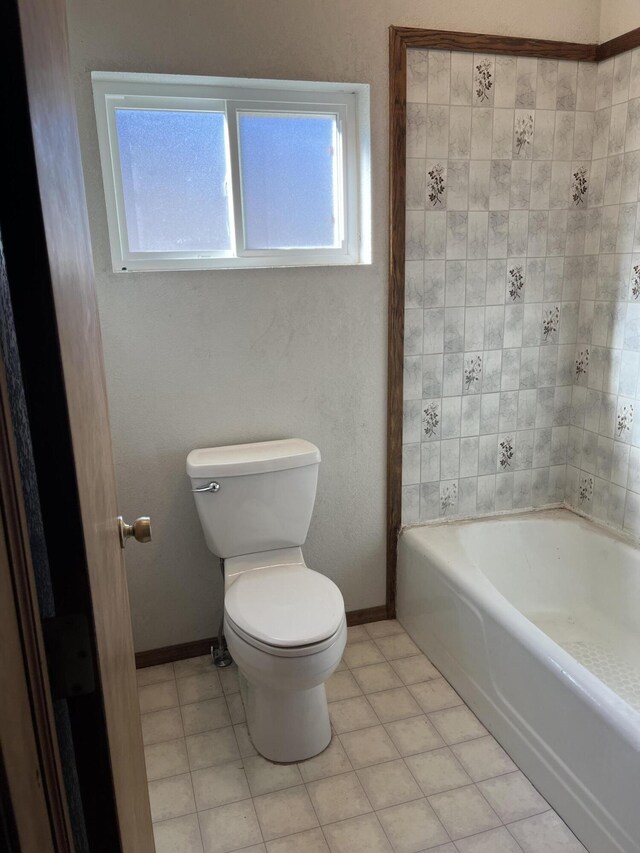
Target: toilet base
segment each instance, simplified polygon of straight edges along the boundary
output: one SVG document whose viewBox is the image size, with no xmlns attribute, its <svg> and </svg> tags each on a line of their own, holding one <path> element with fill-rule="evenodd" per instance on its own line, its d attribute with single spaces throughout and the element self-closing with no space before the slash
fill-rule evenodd
<svg viewBox="0 0 640 853">
<path fill-rule="evenodd" d="M 297 691 L 274 690 L 260 685 L 250 685 L 241 673 L 241 691 L 246 711 L 249 734 L 256 750 L 268 760 L 279 763 L 291 763 L 305 760 L 319 754 L 329 745 L 331 738 L 331 729 L 325 687 L 324 683 L 310 689 Z"/>
</svg>

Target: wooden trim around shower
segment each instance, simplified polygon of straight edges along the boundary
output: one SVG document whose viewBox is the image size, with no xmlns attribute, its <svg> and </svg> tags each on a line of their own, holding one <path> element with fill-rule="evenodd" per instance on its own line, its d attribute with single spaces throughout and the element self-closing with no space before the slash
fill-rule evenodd
<svg viewBox="0 0 640 853">
<path fill-rule="evenodd" d="M 640 27 L 612 39 L 597 46 L 595 59 L 599 62 L 640 46 Z"/>
<path fill-rule="evenodd" d="M 408 48 L 430 48 L 597 62 L 640 46 L 640 28 L 634 30 L 599 45 L 483 34 L 391 26 L 389 32 L 389 247 L 388 335 L 387 458 L 386 602 L 387 618 L 394 618 L 396 609 L 397 542 L 401 524 L 403 396 L 405 233 L 406 174 L 406 54 Z"/>
</svg>

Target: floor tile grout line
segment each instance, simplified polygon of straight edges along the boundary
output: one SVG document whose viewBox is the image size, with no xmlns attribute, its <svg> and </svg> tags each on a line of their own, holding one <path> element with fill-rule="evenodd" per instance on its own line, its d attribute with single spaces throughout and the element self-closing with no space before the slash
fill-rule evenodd
<svg viewBox="0 0 640 853">
<path fill-rule="evenodd" d="M 211 701 L 224 698 L 226 700 L 228 696 L 238 695 L 240 691 L 235 691 L 228 693 L 222 693 L 218 695 L 214 696 L 210 696 L 199 699 L 189 702 L 180 702 L 178 707 L 186 707 L 190 705 L 199 704 L 204 702 Z"/>
<path fill-rule="evenodd" d="M 542 811 L 511 821 L 507 823 L 501 820 L 499 815 L 494 811 L 494 812 L 500 821 L 500 826 L 495 827 L 466 835 L 461 836 L 453 842 L 457 848 L 457 842 L 476 837 L 501 828 L 506 829 L 518 845 L 519 849 L 522 849 L 516 839 L 510 831 L 510 827 L 515 824 L 550 812 L 557 815 L 557 814 L 550 805 L 548 808 Z M 465 788 L 470 786 L 461 786 Z"/>
<path fill-rule="evenodd" d="M 470 784 L 474 786 L 479 794 L 486 803 L 496 817 L 500 821 L 500 825 L 505 825 L 502 819 L 484 796 L 482 792 L 478 786 L 478 783 L 473 780 L 472 779 Z M 419 715 L 414 715 L 403 719 L 412 719 L 417 716 L 421 716 L 425 715 L 431 724 L 435 727 L 438 734 L 442 737 L 435 724 L 431 719 L 430 714 L 433 713 L 437 713 L 438 711 L 449 710 L 449 708 L 445 708 L 441 709 L 438 709 L 434 711 L 428 712 L 423 709 L 423 713 Z M 450 746 L 457 745 L 457 743 L 462 743 L 469 742 L 473 740 L 477 740 L 483 737 L 485 737 L 489 734 L 488 730 L 486 733 L 475 738 L 466 739 L 462 741 L 459 741 L 454 744 L 447 743 L 445 742 L 445 747 L 452 751 Z M 473 712 L 466 704 L 462 699 L 462 697 L 458 697 L 460 698 L 460 703 L 456 705 L 449 707 L 451 708 L 466 707 L 473 715 Z M 405 765 L 411 774 L 414 779 L 415 777 L 411 771 L 410 767 L 407 765 L 405 760 L 406 756 L 401 756 L 402 759 Z M 401 658 L 395 658 L 394 660 L 406 659 L 410 657 L 416 657 L 420 655 L 408 655 Z M 436 679 L 428 679 L 423 682 L 417 682 L 417 684 L 426 683 Z M 477 782 L 483 782 L 493 778 L 498 778 L 496 777 L 488 777 L 488 779 L 479 780 Z M 446 793 L 452 790 L 457 790 L 457 788 L 452 788 L 447 791 L 437 792 L 440 793 Z M 451 686 L 441 673 L 440 674 L 440 678 L 442 678 L 445 682 Z M 459 762 L 462 766 L 464 771 L 468 775 L 471 780 L 471 778 L 462 764 Z M 380 721 L 381 725 L 386 729 L 386 724 Z M 345 661 L 346 666 L 351 672 L 352 670 Z M 390 661 L 387 657 L 385 662 L 390 663 Z M 463 787 L 469 787 L 469 785 L 465 786 L 458 786 L 458 788 Z M 410 685 L 404 685 L 407 690 Z M 416 782 L 420 788 L 418 780 L 416 778 Z M 353 669 L 357 669 L 362 667 L 353 667 Z M 361 731 L 364 729 L 358 729 L 354 731 Z M 424 752 L 429 752 L 434 750 L 427 750 Z M 429 660 L 426 655 L 423 656 L 428 660 Z M 348 734 L 348 732 L 344 732 L 343 734 Z M 506 774 L 498 774 L 501 775 L 509 775 L 505 773 Z M 366 699 L 367 694 L 364 694 Z M 395 721 L 387 721 L 390 722 L 397 722 Z M 364 727 L 367 728 L 374 728 L 372 727 Z M 516 771 L 508 771 L 511 772 L 518 772 Z M 457 760 L 458 760 L 454 753 L 453 753 Z M 434 794 L 430 796 L 437 796 Z M 428 799 L 427 795 L 424 796 L 429 800 Z M 392 636 L 398 636 L 396 635 L 389 635 Z M 382 691 L 375 691 L 378 692 L 384 692 Z M 411 695 L 414 694 L 410 691 Z M 378 762 L 381 763 L 387 763 L 385 762 Z M 371 766 L 377 766 L 375 765 L 368 765 Z M 373 663 L 368 665 L 374 665 Z M 375 709 L 373 709 L 375 715 Z M 418 754 L 423 754 L 421 753 L 415 753 Z M 390 759 L 393 760 L 398 760 L 396 759 Z M 519 768 L 516 769 L 519 771 Z M 376 645 L 377 647 L 377 642 Z M 438 747 L 441 748 L 443 747 Z M 359 768 L 362 769 L 364 768 Z M 543 813 L 545 812 L 540 812 Z"/>
<path fill-rule="evenodd" d="M 360 781 L 356 770 L 352 769 L 351 771 L 345 771 L 342 773 L 316 780 L 305 784 L 309 798 L 313 807 L 319 822 L 319 826 L 329 825 L 333 823 L 338 823 L 343 820 L 347 820 L 351 818 L 343 818 L 333 821 L 328 821 L 323 824 L 321 823 L 309 791 L 308 790 L 307 786 L 316 782 L 324 781 L 327 779 L 334 779 L 338 776 L 343 775 L 343 776 L 352 773 L 356 776 L 370 807 L 372 811 L 363 813 L 364 814 L 368 814 L 375 813 L 375 809 L 373 807 L 365 790 Z M 353 817 L 357 817 L 361 815 L 356 815 Z"/>
<path fill-rule="evenodd" d="M 315 816 L 319 827 L 326 842 L 328 847 L 328 842 L 324 833 L 322 829 L 322 825 L 319 818 L 317 811 L 310 793 L 307 782 L 303 780 L 305 790 Z"/>
<path fill-rule="evenodd" d="M 469 711 L 472 715 L 478 719 L 466 703 L 462 701 L 460 703 L 428 711 L 421 709 L 420 713 L 383 722 L 369 703 L 369 705 L 379 721 L 379 723 L 372 725 L 363 726 L 359 728 L 347 730 L 343 732 L 335 732 L 341 736 L 345 734 L 349 734 L 354 731 L 360 731 L 370 728 L 374 728 L 381 724 L 384 727 L 393 723 L 414 719 L 425 716 L 429 721 L 433 725 L 440 737 L 444 738 L 439 731 L 435 722 L 431 719 L 431 715 L 460 708 L 464 708 Z M 465 738 L 459 741 L 452 741 L 450 744 L 445 741 L 445 745 L 449 746 L 456 745 L 489 736 L 493 737 L 487 729 L 483 734 L 477 735 L 471 738 Z M 367 698 L 365 694 L 361 697 L 357 696 L 346 699 L 333 701 L 330 705 L 340 702 L 346 702 L 352 699 L 363 698 Z"/>
<path fill-rule="evenodd" d="M 152 826 L 171 820 L 175 820 L 179 818 L 186 817 L 190 815 L 196 815 L 199 813 L 196 808 L 195 810 L 190 810 L 180 814 L 174 815 L 168 818 L 160 818 L 152 821 Z M 177 774 L 180 775 L 186 775 L 184 774 Z M 194 803 L 195 805 L 195 798 Z"/>
<path fill-rule="evenodd" d="M 198 816 L 198 825 L 200 825 L 199 815 L 211 811 L 240 803 L 250 802 L 255 816 L 261 838 L 261 843 L 266 845 L 266 842 L 254 802 L 255 798 L 251 796 L 228 802 L 215 806 L 199 810 L 194 813 Z M 255 846 L 252 844 L 239 848 L 235 848 L 231 853 Z M 205 848 L 204 839 L 201 832 L 201 840 L 203 844 L 203 849 Z"/>
<path fill-rule="evenodd" d="M 250 793 L 248 797 L 241 797 L 236 800 L 229 801 L 220 805 L 227 805 L 234 802 L 239 802 L 258 797 L 280 792 L 303 785 L 307 786 L 316 782 L 322 781 L 353 772 L 359 777 L 359 772 L 366 770 L 372 767 L 377 767 L 401 760 L 422 792 L 420 797 L 414 798 L 405 802 L 414 801 L 418 799 L 425 799 L 431 796 L 435 796 L 441 793 L 447 793 L 455 790 L 473 785 L 478 786 L 483 783 L 517 773 L 520 773 L 528 782 L 529 780 L 516 765 L 516 770 L 510 770 L 482 778 L 483 779 L 474 780 L 469 776 L 470 781 L 465 784 L 443 789 L 429 794 L 423 791 L 419 781 L 411 768 L 406 761 L 407 758 L 411 758 L 415 756 L 424 755 L 443 749 L 451 749 L 446 745 L 443 747 L 436 747 L 432 749 L 417 753 L 412 753 L 406 756 L 398 755 L 398 756 L 369 764 L 357 768 L 353 766 L 347 754 L 346 757 L 349 762 L 351 770 L 343 770 L 338 773 L 332 773 L 307 781 L 302 777 L 300 781 L 260 793 L 254 794 L 251 790 L 250 784 L 247 776 L 247 781 Z M 214 768 L 222 768 L 240 763 L 246 775 L 245 759 L 254 757 L 256 756 L 241 756 L 238 758 L 229 760 L 187 770 L 180 773 L 174 773 L 153 779 L 147 779 L 148 783 L 162 781 L 176 777 L 190 774 L 193 786 L 193 774 L 205 770 L 210 770 Z M 545 800 L 546 807 L 540 811 L 528 816 L 529 817 L 544 813 L 552 808 L 541 793 L 535 789 L 539 796 Z M 211 806 L 201 809 L 198 808 L 196 803 L 196 812 L 207 811 L 218 806 Z M 467 775 L 470 775 L 454 753 L 452 753 Z M 519 818 L 512 822 L 512 823 L 525 818 Z M 193 790 L 195 802 L 195 787 Z M 380 810 L 374 808 L 374 812 Z M 480 791 L 485 800 L 484 794 Z M 183 738 L 175 740 L 185 740 Z M 299 762 L 295 766 L 299 767 Z M 488 805 L 493 808 L 489 802 Z"/>
<path fill-rule="evenodd" d="M 509 833 L 519 847 L 523 849 L 514 834 L 512 833 L 511 828 L 515 823 L 519 823 L 523 820 L 527 820 L 530 818 L 524 818 L 504 824 L 505 828 Z M 551 806 L 546 811 L 542 812 L 537 815 L 533 815 L 529 817 L 534 817 L 549 813 L 550 812 L 557 815 L 557 814 Z M 572 831 L 569 829 L 571 833 Z"/>
<path fill-rule="evenodd" d="M 303 785 L 311 803 L 316 819 L 321 830 L 323 825 L 320 822 L 316 809 L 311 799 L 308 786 L 314 782 L 332 778 L 352 772 L 356 777 L 361 786 L 359 772 L 372 767 L 380 766 L 386 763 L 401 760 L 404 766 L 409 772 L 411 776 L 416 782 L 422 794 L 420 797 L 411 799 L 404 802 L 414 802 L 423 799 L 430 803 L 430 798 L 442 793 L 446 793 L 464 788 L 473 787 L 484 801 L 500 823 L 500 826 L 508 826 L 515 823 L 550 812 L 556 814 L 540 792 L 537 792 L 545 802 L 546 808 L 540 811 L 537 811 L 524 817 L 513 820 L 508 824 L 499 815 L 484 795 L 479 785 L 488 781 L 518 772 L 523 773 L 514 762 L 515 770 L 510 770 L 480 779 L 476 781 L 472 779 L 469 784 L 447 789 L 438 792 L 431 795 L 426 795 L 422 790 L 420 784 L 407 763 L 406 759 L 416 755 L 427 754 L 435 750 L 446 748 L 453 752 L 452 747 L 460 745 L 458 744 L 468 743 L 488 737 L 492 737 L 489 732 L 485 732 L 472 738 L 466 738 L 461 741 L 456 741 L 453 743 L 448 743 L 443 737 L 444 745 L 431 748 L 407 755 L 402 755 L 398 754 L 398 757 L 382 761 L 378 761 L 360 768 L 355 769 L 345 750 L 346 761 L 352 770 L 344 771 L 341 774 L 331 773 L 316 780 L 305 781 L 303 776 L 301 780 L 294 785 L 288 785 L 284 787 L 268 793 L 276 793 Z M 465 707 L 472 715 L 473 713 L 461 699 L 460 704 L 442 709 L 436 709 L 430 712 L 426 711 L 422 707 L 420 714 L 413 714 L 408 717 L 397 720 L 390 720 L 383 722 L 367 698 L 371 694 L 381 693 L 386 690 L 401 689 L 402 688 L 384 688 L 384 690 L 371 691 L 370 694 L 363 693 L 361 697 L 348 697 L 351 698 L 364 698 L 372 712 L 378 723 L 372 726 L 367 726 L 338 734 L 335 730 L 332 731 L 344 752 L 344 745 L 342 742 L 342 737 L 353 732 L 364 731 L 382 726 L 384 732 L 388 735 L 387 726 L 395 722 L 414 719 L 418 717 L 425 717 L 434 726 L 431 715 L 439 712 L 456 708 Z M 207 729 L 206 732 L 212 732 L 231 727 L 234 731 L 234 737 L 239 754 L 238 758 L 230 761 L 224 761 L 219 764 L 207 765 L 208 768 L 213 767 L 223 766 L 239 762 L 247 779 L 246 772 L 245 761 L 252 756 L 242 756 L 240 752 L 236 729 L 236 726 L 243 724 L 242 722 L 234 723 L 232 720 L 229 705 L 229 699 L 231 696 L 238 695 L 238 691 L 233 691 L 226 694 L 223 687 L 223 692 L 222 696 L 214 697 L 209 698 L 224 698 L 231 722 L 230 726 L 217 727 L 216 729 Z M 195 789 L 193 781 L 193 774 L 195 771 L 190 768 L 188 772 L 190 779 L 191 788 L 196 808 L 195 812 L 186 812 L 184 816 L 195 813 L 197 815 L 201 813 L 198 809 L 195 798 Z M 153 746 L 162 743 L 168 743 L 174 741 L 183 741 L 186 749 L 186 741 L 188 736 L 186 734 L 177 738 L 173 737 L 166 740 L 155 742 L 146 746 Z M 428 678 L 410 685 L 403 682 L 402 686 L 412 695 L 413 695 L 409 688 L 416 685 L 423 684 L 427 684 L 435 679 Z M 186 705 L 180 704 L 171 708 L 165 708 L 155 709 L 156 711 L 171 710 L 175 707 L 180 708 L 180 717 L 183 723 L 182 708 L 192 704 L 197 704 L 198 701 L 202 702 L 208 700 L 197 700 L 197 703 L 186 703 Z M 368 794 L 364 791 L 365 797 L 372 811 L 364 814 L 375 814 L 379 824 L 378 812 L 384 809 L 374 809 Z M 251 798 L 253 806 L 254 796 L 251 792 L 250 796 L 231 801 L 231 803 L 224 803 L 221 805 L 229 805 L 234 802 L 241 802 Z M 403 656 L 402 658 L 395 658 L 392 660 L 405 660 L 412 657 L 422 657 L 421 653 Z M 154 782 L 185 774 L 172 774 L 169 776 L 163 776 L 150 781 Z M 170 679 L 164 682 L 153 682 L 152 685 L 142 685 L 142 687 L 153 686 L 157 684 L 167 683 Z M 457 760 L 461 765 L 466 773 L 468 772 L 454 753 L 453 753 Z M 482 833 L 472 833 L 471 836 L 463 836 L 460 840 Z M 296 767 L 300 772 L 300 762 L 296 762 Z M 261 825 L 259 823 L 261 835 L 265 844 Z M 346 670 L 352 672 L 351 668 L 345 663 Z M 340 821 L 331 821 L 324 825 L 329 825 Z M 386 659 L 385 663 L 391 663 L 390 659 Z M 439 675 L 446 683 L 446 680 L 440 673 Z M 366 664 L 363 666 L 372 666 L 376 664 Z M 400 636 L 397 632 L 396 634 L 387 636 Z M 349 701 L 348 700 L 335 700 L 336 702 L 345 701 Z M 383 827 L 384 836 L 388 837 Z M 393 845 L 390 838 L 389 842 L 393 848 Z M 363 667 L 353 667 L 354 670 Z M 290 835 L 294 835 L 298 833 L 290 833 Z M 514 840 L 517 845 L 517 841 L 514 836 Z M 154 711 L 149 711 L 148 713 L 154 713 Z M 209 809 L 202 809 L 203 812 Z M 170 820 L 169 817 L 163 820 Z M 207 768 L 197 768 L 198 770 Z M 246 717 L 244 723 L 246 726 Z M 527 777 L 522 774 L 526 780 Z M 402 805 L 405 803 L 395 804 Z M 423 656 L 428 660 L 427 656 Z"/>
<path fill-rule="evenodd" d="M 396 848 L 386 831 L 379 817 L 379 812 L 383 811 L 389 808 L 393 808 L 411 803 L 418 802 L 422 800 L 428 801 L 427 797 L 422 792 L 421 796 L 388 806 L 385 806 L 379 809 L 372 808 L 371 812 L 367 812 L 348 818 L 341 818 L 337 820 L 324 822 L 324 824 L 319 822 L 319 826 L 322 831 L 324 827 L 344 822 L 346 820 L 352 820 L 358 817 L 364 817 L 368 815 L 375 815 L 378 822 L 391 847 L 395 852 Z M 448 839 L 451 840 L 449 835 L 436 814 L 436 818 L 440 824 Z M 371 803 L 365 790 L 365 794 L 371 806 Z M 283 836 L 287 838 L 292 836 Z M 324 777 L 328 779 L 332 777 Z M 293 833 L 290 835 L 294 835 L 297 833 Z M 356 776 L 358 771 L 356 770 Z"/>
<path fill-rule="evenodd" d="M 232 716 L 232 711 L 227 695 L 223 694 L 223 696 L 227 710 L 228 715 L 232 726 L 236 724 L 240 725 L 240 722 L 234 723 Z M 244 708 L 244 703 L 241 701 L 242 706 L 244 714 L 244 720 L 246 720 L 246 711 Z M 231 695 L 240 695 L 239 694 L 228 694 Z M 239 750 L 239 744 L 237 744 L 238 748 Z M 234 731 L 234 737 L 235 735 L 235 729 Z M 236 740 L 237 743 L 237 737 Z"/>
<path fill-rule="evenodd" d="M 504 822 L 500 816 L 488 800 L 484 795 L 480 788 L 479 788 L 477 783 L 472 782 L 473 786 L 496 817 L 499 821 L 501 825 L 504 825 Z"/>
<path fill-rule="evenodd" d="M 140 683 L 136 681 L 137 690 L 139 691 L 142 689 L 149 687 L 154 687 L 172 682 L 176 682 L 177 680 L 175 676 L 171 676 L 171 677 L 151 682 L 145 683 Z"/>
<path fill-rule="evenodd" d="M 500 747 L 500 745 L 491 733 L 487 729 L 486 733 L 462 740 L 449 743 L 445 741 L 445 745 L 450 746 L 457 746 L 464 743 L 468 743 L 485 738 L 488 736 L 493 738 Z M 437 712 L 424 713 L 437 731 L 438 731 L 433 722 L 429 717 L 429 713 L 439 713 Z M 446 708 L 441 710 L 451 710 L 462 706 L 454 706 L 451 708 Z M 444 740 L 442 735 L 439 736 Z M 464 707 L 469 707 L 465 705 Z"/>
<path fill-rule="evenodd" d="M 359 729 L 355 729 L 339 733 L 335 732 L 336 736 L 340 739 L 340 742 L 344 749 L 344 745 L 342 742 L 342 736 L 346 734 L 350 734 L 357 731 L 364 731 L 370 728 L 377 728 L 381 725 L 387 732 L 387 726 L 395 722 L 400 722 L 424 716 L 433 724 L 429 715 L 432 713 L 437 713 L 438 711 L 427 712 L 423 711 L 422 713 L 413 715 L 409 717 L 382 722 L 378 716 L 379 722 L 372 726 L 366 726 Z M 155 746 L 164 743 L 168 743 L 179 740 L 184 740 L 186 744 L 187 738 L 192 736 L 210 733 L 215 731 L 219 731 L 225 728 L 234 728 L 234 734 L 238 748 L 237 735 L 235 731 L 235 726 L 245 724 L 241 722 L 235 723 L 232 722 L 229 726 L 220 726 L 210 729 L 206 729 L 200 732 L 195 732 L 190 735 L 185 734 L 177 738 L 169 738 L 166 740 L 154 742 L 153 744 L 148 744 L 145 746 Z M 443 739 L 443 743 L 445 747 L 457 746 L 462 743 L 467 743 L 490 736 L 490 733 L 485 733 L 465 740 L 448 743 Z M 430 749 L 422 750 L 421 752 L 413 753 L 409 753 L 408 755 L 415 755 L 433 751 L 433 750 L 443 748 L 443 746 L 437 746 Z M 462 706 L 467 707 L 463 704 L 461 705 L 451 706 L 451 708 L 438 709 L 439 710 L 448 710 Z M 252 756 L 244 756 L 240 755 L 240 760 Z M 231 763 L 229 762 L 221 762 L 221 764 Z M 347 700 L 336 700 L 339 701 L 349 701 Z M 409 756 L 399 756 L 404 758 Z M 160 709 L 163 710 L 172 710 L 170 709 Z M 178 774 L 169 774 L 173 776 Z M 496 777 L 487 777 L 491 779 Z M 157 780 L 148 780 L 152 782 Z M 197 769 L 205 769 L 203 768 L 194 768 Z M 169 778 L 167 777 L 158 777 L 161 778 Z M 355 699 L 359 697 L 351 697 Z M 376 762 L 380 764 L 384 762 Z M 478 780 L 482 782 L 486 780 Z M 188 703 L 191 704 L 198 704 L 196 703 Z M 180 707 L 187 707 L 185 706 L 177 706 Z M 209 766 L 216 766 L 214 765 L 206 765 Z M 505 774 L 497 774 L 500 775 L 507 775 Z"/>
<path fill-rule="evenodd" d="M 523 848 L 521 846 L 511 831 L 508 824 L 505 824 L 505 828 L 509 835 L 513 840 L 516 845 L 517 845 L 518 849 L 524 852 Z"/>
<path fill-rule="evenodd" d="M 503 821 L 503 825 L 507 828 L 511 825 L 526 820 L 545 814 L 548 812 L 552 812 L 557 815 L 552 806 L 545 800 L 546 808 L 540 811 L 537 811 L 527 815 L 524 817 L 511 820 L 507 821 Z"/>
<path fill-rule="evenodd" d="M 516 770 L 512 770 L 501 773 L 496 774 L 488 777 L 477 780 L 472 779 L 472 783 L 476 785 L 496 779 L 519 772 L 522 773 L 518 767 Z M 454 753 L 454 755 L 465 771 L 469 775 L 470 775 L 462 763 Z M 458 787 L 464 787 L 463 785 Z"/>
<path fill-rule="evenodd" d="M 330 849 L 329 842 L 329 841 L 326 835 L 322 826 L 320 824 L 319 828 L 326 845 L 328 849 Z"/>
<path fill-rule="evenodd" d="M 250 793 L 251 798 L 290 789 L 294 787 L 298 787 L 302 784 L 308 785 L 351 772 L 359 773 L 360 771 L 402 760 L 416 782 L 420 786 L 419 781 L 407 763 L 405 759 L 421 755 L 426 755 L 430 753 L 444 749 L 449 749 L 452 753 L 464 771 L 469 775 L 467 770 L 447 744 L 435 748 L 403 756 L 399 754 L 392 758 L 367 764 L 357 768 L 352 765 L 347 753 L 346 757 L 350 765 L 351 770 L 343 770 L 337 773 L 331 773 L 308 781 L 303 778 L 299 781 L 276 788 L 270 791 L 266 791 L 259 794 Z M 499 778 L 521 772 L 517 767 L 516 770 L 510 770 L 499 773 L 476 780 L 469 776 L 470 782 L 465 784 L 444 789 L 433 794 L 442 793 L 462 787 L 468 787 L 472 784 L 476 785 Z M 245 762 L 245 758 L 251 758 L 256 756 L 248 756 L 214 764 L 188 771 L 192 773 L 215 767 L 224 767 L 241 762 L 246 773 Z M 156 780 L 148 780 L 151 781 L 157 781 L 177 775 L 183 774 L 170 774 L 169 776 L 161 777 Z M 423 793 L 422 797 L 432 796 L 430 794 Z M 343 746 L 340 736 L 336 735 Z M 366 731 L 366 729 L 358 730 L 359 731 Z M 298 769 L 300 763 L 297 763 Z M 541 797 L 543 796 L 538 792 Z"/>
<path fill-rule="evenodd" d="M 186 745 L 186 739 L 185 737 L 175 738 L 166 741 L 162 741 L 157 744 L 148 745 L 144 747 L 146 757 L 146 750 L 149 746 L 164 745 L 175 742 L 181 741 L 184 743 L 185 753 L 187 757 L 187 764 L 189 768 L 187 772 L 191 772 Z M 172 773 L 165 776 L 162 776 L 151 779 L 146 775 L 148 785 L 152 782 L 161 781 L 168 778 L 172 778 L 173 776 L 182 775 L 181 773 Z"/>
<path fill-rule="evenodd" d="M 205 843 L 199 816 L 199 812 L 197 809 L 197 802 L 195 798 L 195 788 L 193 788 L 193 776 L 192 778 L 192 786 L 194 793 L 194 801 L 196 805 L 196 820 L 198 828 L 198 833 L 202 847 L 203 851 L 205 850 Z"/>
<path fill-rule="evenodd" d="M 380 819 L 378 815 L 378 811 L 374 811 L 378 822 L 384 834 L 387 839 L 390 846 L 394 853 L 398 853 L 398 849 L 387 832 L 383 823 Z M 410 802 L 417 802 L 417 800 L 414 800 Z M 405 805 L 403 804 L 397 804 L 400 805 Z"/>
<path fill-rule="evenodd" d="M 411 798 L 400 803 L 397 803 L 390 806 L 384 806 L 378 809 L 375 808 L 373 809 L 376 814 L 379 811 L 399 805 L 403 805 L 410 802 L 415 802 L 422 799 L 425 799 L 425 796 L 416 779 L 416 783 L 420 792 L 420 796 Z M 369 767 L 375 767 L 382 766 L 380 765 L 389 762 L 382 762 L 381 764 L 371 765 L 368 767 L 359 768 L 361 769 L 355 771 L 357 776 L 360 771 L 366 770 L 371 768 Z M 402 757 L 401 759 L 393 759 L 396 761 L 401 760 L 403 761 Z M 361 781 L 360 783 L 364 790 L 364 784 L 363 786 Z M 361 778 L 358 776 L 359 782 Z M 406 769 L 410 772 L 409 768 Z"/>
<path fill-rule="evenodd" d="M 339 739 L 342 747 L 354 771 L 368 767 L 386 763 L 390 761 L 397 760 L 398 757 L 402 757 L 385 729 L 385 732 L 390 739 L 398 755 L 390 759 L 384 759 L 383 761 L 373 762 L 358 768 L 354 767 L 345 745 L 342 741 L 342 735 L 336 735 Z M 368 727 L 364 729 L 354 730 L 357 732 L 367 731 L 369 729 L 378 728 L 378 726 L 374 726 L 372 727 Z M 352 734 L 355 732 L 346 732 L 343 734 Z"/>
<path fill-rule="evenodd" d="M 498 820 L 500 826 L 507 826 L 504 822 L 486 799 L 478 788 L 476 783 L 471 783 L 471 784 L 460 786 L 457 788 L 433 794 L 428 796 L 427 799 L 433 807 L 430 801 L 432 798 L 438 796 L 442 793 L 450 793 L 465 788 L 474 787 Z M 471 833 L 470 835 L 462 836 L 458 839 L 456 841 L 471 837 L 482 833 Z M 482 830 L 487 833 L 490 829 Z M 492 828 L 495 829 L 500 828 L 497 826 Z"/>
<path fill-rule="evenodd" d="M 419 788 L 422 792 L 424 798 L 428 799 L 429 795 L 425 793 L 423 789 L 421 784 L 417 777 L 411 768 L 406 762 L 405 757 L 402 759 L 410 774 L 415 781 Z M 455 786 L 454 788 L 447 789 L 434 793 L 446 793 L 447 791 L 456 790 Z M 469 775 L 463 767 L 463 769 L 467 776 Z M 459 787 L 465 787 L 463 786 L 456 786 Z M 423 752 L 418 754 L 424 754 Z"/>
<path fill-rule="evenodd" d="M 258 827 L 262 841 L 266 849 L 267 842 L 265 838 L 263 829 L 258 812 L 255 806 L 255 798 L 251 796 L 251 803 L 254 815 L 255 815 Z M 251 844 L 246 846 L 252 846 Z"/>
</svg>

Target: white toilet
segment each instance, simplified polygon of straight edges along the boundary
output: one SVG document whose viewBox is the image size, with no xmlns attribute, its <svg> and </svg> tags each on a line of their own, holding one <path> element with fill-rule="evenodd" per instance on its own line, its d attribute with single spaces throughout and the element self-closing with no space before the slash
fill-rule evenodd
<svg viewBox="0 0 640 853">
<path fill-rule="evenodd" d="M 299 438 L 194 450 L 187 457 L 187 469 L 208 548 L 224 560 L 225 594 L 224 628 L 229 650 L 238 665 L 250 736 L 256 749 L 269 760 L 286 763 L 304 760 L 324 750 L 332 738 L 324 683 L 339 664 L 346 642 L 347 628 L 342 594 L 330 579 L 306 566 L 300 547 L 306 539 L 315 498 L 320 452 L 314 445 Z"/>
</svg>

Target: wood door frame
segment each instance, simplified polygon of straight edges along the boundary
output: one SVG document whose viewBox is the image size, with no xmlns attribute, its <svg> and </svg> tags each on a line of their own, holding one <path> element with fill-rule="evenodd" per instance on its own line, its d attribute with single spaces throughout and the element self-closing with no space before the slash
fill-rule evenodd
<svg viewBox="0 0 640 853">
<path fill-rule="evenodd" d="M 88 626 L 90 654 L 96 676 L 94 690 L 68 698 L 65 710 L 73 754 L 68 766 L 75 769 L 69 790 L 83 795 L 75 814 L 82 812 L 91 850 L 112 853 L 121 850 L 142 853 L 153 850 L 153 838 L 134 665 L 126 580 L 117 530 L 117 507 L 92 257 L 68 51 L 65 0 L 11 0 L 0 8 L 0 41 L 8 70 L 0 83 L 11 116 L 15 156 L 4 166 L 0 213 L 12 309 L 56 615 L 80 616 Z"/>
<path fill-rule="evenodd" d="M 4 701 L 0 701 L 0 744 L 17 836 L 23 853 L 45 853 L 50 850 L 62 853 L 73 853 L 74 847 L 56 731 L 31 553 L 4 364 L 0 358 L 0 590 L 0 631 L 2 638 L 0 653 L 0 681 L 12 689 L 4 691 Z M 6 275 L 3 264 L 0 275 Z"/>
<path fill-rule="evenodd" d="M 56 615 L 82 614 L 91 627 L 91 604 L 87 592 L 85 551 L 77 532 L 82 527 L 69 434 L 69 424 L 51 284 L 50 261 L 42 207 L 42 192 L 37 171 L 26 77 L 27 60 L 23 48 L 23 31 L 20 19 L 19 0 L 11 0 L 0 7 L 0 42 L 7 71 L 0 81 L 4 103 L 12 116 L 14 155 L 2 171 L 3 192 L 0 196 L 0 220 L 7 285 L 6 296 L 11 304 L 13 332 L 25 406 L 20 427 L 28 429 L 33 458 L 35 485 L 42 515 L 42 532 Z M 61 713 L 66 731 L 65 783 L 76 777 L 83 800 L 74 806 L 78 826 L 95 826 L 94 834 L 111 852 L 120 849 L 101 693 L 99 689 L 89 695 L 69 699 Z M 38 28 L 40 10 L 32 10 L 30 27 Z M 56 245 L 55 260 L 65 262 L 64 247 Z M 53 60 L 48 51 L 40 50 L 41 65 Z M 55 25 L 48 20 L 47 32 L 55 32 Z M 49 98 L 40 102 L 53 106 Z M 54 117 L 61 121 L 59 110 Z"/>
<path fill-rule="evenodd" d="M 397 546 L 401 525 L 404 332 L 406 191 L 406 74 L 407 48 L 429 48 L 593 62 L 598 62 L 640 46 L 640 27 L 600 45 L 484 34 L 390 26 L 389 31 L 389 249 L 387 429 L 386 602 L 388 618 L 395 618 L 397 577 Z"/>
</svg>

